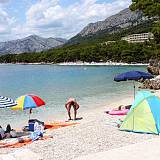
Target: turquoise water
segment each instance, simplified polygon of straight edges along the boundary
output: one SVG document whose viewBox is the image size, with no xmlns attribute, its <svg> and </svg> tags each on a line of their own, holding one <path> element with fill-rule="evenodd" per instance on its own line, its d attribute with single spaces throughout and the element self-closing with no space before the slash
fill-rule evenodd
<svg viewBox="0 0 160 160">
<path fill-rule="evenodd" d="M 114 82 L 113 80 L 114 76 L 125 71 L 136 70 L 146 71 L 146 66 L 67 66 L 45 65 L 0 65 L 0 95 L 6 96 L 10 97 L 14 99 L 22 95 L 31 93 L 40 96 L 46 102 L 46 106 L 38 108 L 33 110 L 32 118 L 39 118 L 43 120 L 49 117 L 53 117 L 59 114 L 62 114 L 66 112 L 64 106 L 65 103 L 69 97 L 75 97 L 79 104 L 82 111 L 88 108 L 100 107 L 102 104 L 106 104 L 110 102 L 125 97 L 123 96 L 133 95 L 133 86 L 132 82 Z M 0 109 L 0 120 L 1 124 L 5 126 L 7 123 L 11 123 L 12 127 L 13 125 L 22 123 L 26 122 L 28 118 L 28 111 L 13 111 L 9 109 Z"/>
</svg>

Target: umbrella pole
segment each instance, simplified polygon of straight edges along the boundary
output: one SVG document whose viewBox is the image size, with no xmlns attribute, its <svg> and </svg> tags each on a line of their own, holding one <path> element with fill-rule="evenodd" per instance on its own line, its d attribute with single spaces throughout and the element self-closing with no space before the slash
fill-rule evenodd
<svg viewBox="0 0 160 160">
<path fill-rule="evenodd" d="M 135 99 L 135 82 L 133 80 L 134 90 L 134 101 Z"/>
<path fill-rule="evenodd" d="M 135 99 L 135 81 L 133 81 L 134 89 L 134 101 Z M 133 115 L 133 131 L 134 129 L 134 114 Z M 134 112 L 134 108 L 133 111 Z"/>
<path fill-rule="evenodd" d="M 32 107 L 29 111 L 29 119 L 30 121 L 30 117 L 32 112 Z"/>
</svg>

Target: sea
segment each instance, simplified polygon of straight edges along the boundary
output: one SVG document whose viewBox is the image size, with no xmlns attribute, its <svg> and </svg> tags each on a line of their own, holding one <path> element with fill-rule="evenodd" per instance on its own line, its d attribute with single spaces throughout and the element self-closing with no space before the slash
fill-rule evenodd
<svg viewBox="0 0 160 160">
<path fill-rule="evenodd" d="M 115 82 L 113 77 L 119 74 L 128 71 L 135 70 L 146 71 L 146 66 L 122 66 L 124 65 L 116 66 L 93 66 L 77 65 L 73 66 L 53 65 L 31 65 L 9 64 L 0 64 L 0 95 L 9 97 L 15 100 L 18 96 L 29 94 L 33 94 L 37 95 L 43 99 L 47 105 L 34 109 L 31 118 L 36 118 L 44 121 L 49 118 L 53 118 L 57 116 L 67 114 L 64 106 L 69 97 L 74 97 L 80 105 L 80 110 L 83 111 L 106 105 L 114 101 L 124 98 L 129 95 L 133 97 L 133 82 L 129 81 L 123 82 Z M 24 125 L 28 122 L 29 116 L 28 110 L 24 111 L 14 111 L 9 108 L 0 109 L 0 123 L 4 128 L 8 123 L 14 127 L 18 127 Z M 138 83 L 136 90 L 138 90 Z"/>
</svg>

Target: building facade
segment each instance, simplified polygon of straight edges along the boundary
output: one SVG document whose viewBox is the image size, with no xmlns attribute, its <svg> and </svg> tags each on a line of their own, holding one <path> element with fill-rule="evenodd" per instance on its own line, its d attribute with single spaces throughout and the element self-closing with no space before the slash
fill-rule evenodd
<svg viewBox="0 0 160 160">
<path fill-rule="evenodd" d="M 148 33 L 134 34 L 126 36 L 127 37 L 122 37 L 121 40 L 124 40 L 128 42 L 129 43 L 142 43 L 146 41 L 148 41 L 152 39 L 154 39 L 154 35 L 150 32 Z"/>
</svg>

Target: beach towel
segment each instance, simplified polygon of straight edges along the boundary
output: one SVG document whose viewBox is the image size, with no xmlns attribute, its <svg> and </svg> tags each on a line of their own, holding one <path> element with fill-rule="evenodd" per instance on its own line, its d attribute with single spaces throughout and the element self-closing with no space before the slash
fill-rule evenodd
<svg viewBox="0 0 160 160">
<path fill-rule="evenodd" d="M 45 129 L 52 129 L 50 130 L 55 129 L 57 129 L 63 127 L 65 127 L 75 125 L 80 123 L 72 122 L 48 122 L 50 123 L 45 123 Z"/>
<path fill-rule="evenodd" d="M 25 145 L 29 144 L 33 142 L 31 138 L 27 137 L 22 137 L 20 138 L 8 139 L 8 141 L 6 141 L 0 142 L 0 148 L 19 148 Z M 53 137 L 49 135 L 45 135 L 45 136 L 39 138 L 38 140 L 43 140 L 52 139 Z"/>
<path fill-rule="evenodd" d="M 27 145 L 33 142 L 33 140 L 34 138 L 35 141 L 37 137 L 34 135 L 36 137 L 32 137 L 33 138 L 32 140 L 31 137 L 28 136 L 23 136 L 19 138 L 15 138 L 5 139 L 1 141 L 0 142 L 0 148 L 19 148 L 25 145 Z M 65 127 L 78 124 L 80 123 L 64 122 L 49 122 L 51 123 L 47 123 L 45 126 L 45 129 L 57 129 L 63 127 Z M 54 138 L 50 135 L 44 134 L 42 138 L 41 136 L 37 138 L 39 139 L 37 140 L 45 140 L 52 139 Z"/>
</svg>

